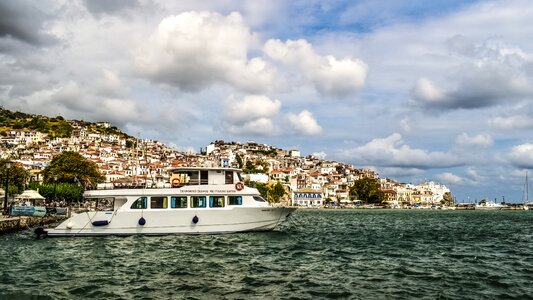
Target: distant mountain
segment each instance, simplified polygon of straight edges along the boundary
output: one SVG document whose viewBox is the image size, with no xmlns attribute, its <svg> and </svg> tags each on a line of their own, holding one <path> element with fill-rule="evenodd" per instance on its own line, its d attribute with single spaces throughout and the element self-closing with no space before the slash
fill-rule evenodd
<svg viewBox="0 0 533 300">
<path fill-rule="evenodd" d="M 66 120 L 61 116 L 51 117 L 40 115 L 29 114 L 21 112 L 14 112 L 0 107 L 0 135 L 6 136 L 8 131 L 13 130 L 20 130 L 25 129 L 32 130 L 48 134 L 51 138 L 60 137 L 58 138 L 70 137 L 75 127 L 85 127 L 91 133 L 114 134 L 127 138 L 131 138 L 131 137 L 114 126 L 102 126 L 98 123 L 89 122 L 77 120 Z"/>
</svg>

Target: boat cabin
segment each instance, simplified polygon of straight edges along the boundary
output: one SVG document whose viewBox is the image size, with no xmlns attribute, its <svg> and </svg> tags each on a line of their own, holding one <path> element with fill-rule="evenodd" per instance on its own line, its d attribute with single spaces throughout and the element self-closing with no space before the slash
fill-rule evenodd
<svg viewBox="0 0 533 300">
<path fill-rule="evenodd" d="M 131 209 L 162 208 L 172 207 L 173 208 L 191 208 L 206 207 L 207 200 L 209 199 L 210 207 L 223 207 L 227 205 L 241 205 L 242 201 L 242 194 L 233 194 L 224 195 L 229 191 L 241 191 L 244 187 L 240 169 L 232 168 L 181 167 L 170 170 L 170 181 L 172 188 L 178 188 L 186 186 L 215 185 L 226 185 L 226 187 L 218 190 L 218 194 L 212 195 L 203 189 L 191 193 L 190 189 L 185 192 L 168 189 L 148 189 L 140 193 L 136 189 L 98 190 L 86 191 L 84 194 L 85 199 L 90 200 L 89 206 L 91 210 L 104 211 L 115 211 L 121 208 L 132 197 L 139 196 L 136 202 L 132 204 Z M 253 199 L 258 202 L 266 202 L 259 196 L 254 196 Z"/>
<path fill-rule="evenodd" d="M 239 169 L 229 168 L 215 168 L 181 167 L 171 170 L 170 182 L 173 187 L 179 187 L 187 185 L 213 185 L 234 184 L 238 182 L 242 182 L 243 180 Z"/>
</svg>

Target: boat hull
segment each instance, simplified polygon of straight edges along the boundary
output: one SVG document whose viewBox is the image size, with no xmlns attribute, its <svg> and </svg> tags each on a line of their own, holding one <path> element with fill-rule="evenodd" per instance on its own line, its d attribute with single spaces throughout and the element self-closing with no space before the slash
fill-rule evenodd
<svg viewBox="0 0 533 300">
<path fill-rule="evenodd" d="M 158 211 L 152 210 L 137 211 L 87 212 L 74 215 L 53 229 L 47 230 L 47 235 L 51 237 L 76 236 L 105 236 L 114 235 L 118 236 L 139 235 L 197 234 L 207 234 L 230 233 L 252 231 L 265 231 L 272 230 L 285 221 L 296 208 L 278 207 L 241 207 L 237 208 L 203 209 L 191 209 Z"/>
</svg>

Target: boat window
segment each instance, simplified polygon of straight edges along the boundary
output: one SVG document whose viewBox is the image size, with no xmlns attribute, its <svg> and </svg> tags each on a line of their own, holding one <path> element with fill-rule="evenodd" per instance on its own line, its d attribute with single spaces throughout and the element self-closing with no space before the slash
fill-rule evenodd
<svg viewBox="0 0 533 300">
<path fill-rule="evenodd" d="M 114 210 L 116 210 L 120 208 L 127 202 L 127 198 L 123 197 L 119 197 L 121 198 L 115 198 L 114 201 Z"/>
<path fill-rule="evenodd" d="M 260 196 L 253 196 L 253 199 L 258 202 L 266 202 L 266 200 Z"/>
<path fill-rule="evenodd" d="M 197 185 L 199 183 L 198 172 L 199 171 L 190 171 L 186 173 L 189 178 L 189 181 L 188 179 L 187 184 L 193 185 Z"/>
<path fill-rule="evenodd" d="M 242 205 L 242 196 L 228 196 L 228 205 Z"/>
<path fill-rule="evenodd" d="M 171 199 L 171 208 L 175 209 L 176 208 L 187 208 L 187 196 L 172 196 Z"/>
<path fill-rule="evenodd" d="M 97 199 L 95 205 L 95 210 L 98 211 L 113 211 L 114 209 L 114 203 L 113 198 L 103 198 L 101 199 Z"/>
<path fill-rule="evenodd" d="M 168 206 L 168 202 L 167 197 L 151 197 L 150 202 L 150 208 L 153 209 L 166 209 Z"/>
<path fill-rule="evenodd" d="M 199 172 L 197 171 L 180 171 L 176 173 L 178 174 L 177 178 L 178 178 L 181 185 L 198 185 L 199 183 Z"/>
<path fill-rule="evenodd" d="M 191 199 L 191 207 L 194 208 L 205 208 L 206 206 L 206 196 L 192 196 Z"/>
<path fill-rule="evenodd" d="M 200 184 L 203 185 L 207 185 L 209 183 L 208 180 L 208 172 L 207 170 L 203 170 L 201 171 L 200 172 Z"/>
<path fill-rule="evenodd" d="M 147 207 L 147 197 L 140 197 L 131 205 L 131 209 L 146 209 Z"/>
<path fill-rule="evenodd" d="M 233 177 L 233 173 L 235 172 L 231 171 L 225 171 L 225 184 L 233 184 L 234 180 Z"/>
<path fill-rule="evenodd" d="M 209 203 L 210 207 L 224 207 L 224 196 L 210 196 L 209 199 Z"/>
</svg>

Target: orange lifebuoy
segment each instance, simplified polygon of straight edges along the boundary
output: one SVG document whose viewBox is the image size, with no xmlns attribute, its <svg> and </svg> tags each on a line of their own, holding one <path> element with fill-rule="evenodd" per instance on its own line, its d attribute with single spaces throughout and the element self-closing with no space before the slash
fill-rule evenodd
<svg viewBox="0 0 533 300">
<path fill-rule="evenodd" d="M 242 182 L 238 182 L 235 184 L 235 188 L 240 191 L 240 190 L 244 189 L 244 184 Z"/>
<path fill-rule="evenodd" d="M 180 185 L 180 180 L 176 178 L 174 178 L 171 183 L 172 187 L 179 187 Z"/>
</svg>

